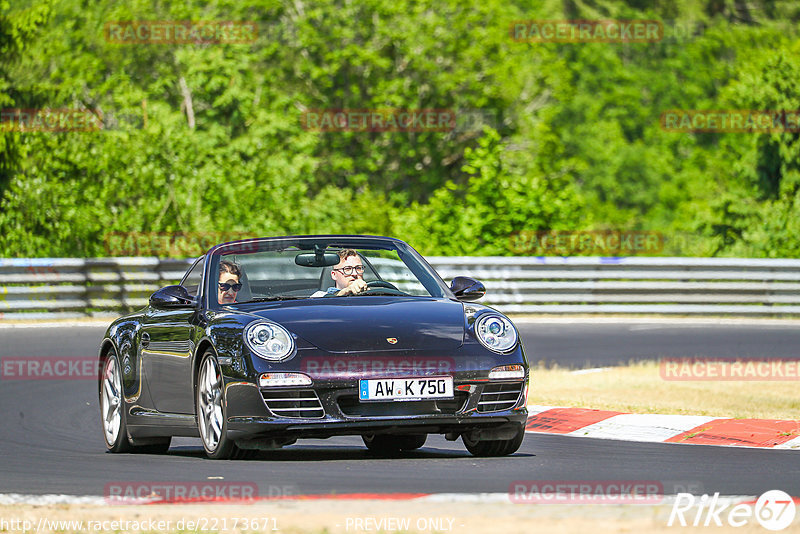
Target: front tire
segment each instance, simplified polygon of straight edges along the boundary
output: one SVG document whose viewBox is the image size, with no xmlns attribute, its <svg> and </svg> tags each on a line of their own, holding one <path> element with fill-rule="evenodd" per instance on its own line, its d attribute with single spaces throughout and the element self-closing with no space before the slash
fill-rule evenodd
<svg viewBox="0 0 800 534">
<path fill-rule="evenodd" d="M 229 459 L 239 450 L 233 441 L 227 437 L 227 424 L 225 410 L 222 373 L 212 350 L 207 350 L 203 356 L 198 372 L 196 386 L 196 400 L 197 424 L 206 454 L 210 459 Z"/>
<path fill-rule="evenodd" d="M 520 447 L 524 438 L 525 432 L 524 426 L 521 425 L 516 435 L 510 439 L 474 441 L 470 440 L 465 434 L 462 434 L 462 440 L 466 448 L 473 456 L 482 457 L 495 457 L 511 455 L 517 451 Z"/>
</svg>

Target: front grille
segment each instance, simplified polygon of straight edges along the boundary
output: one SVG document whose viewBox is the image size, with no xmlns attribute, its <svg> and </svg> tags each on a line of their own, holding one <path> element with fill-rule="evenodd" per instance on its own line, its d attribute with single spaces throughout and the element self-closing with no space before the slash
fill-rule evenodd
<svg viewBox="0 0 800 534">
<path fill-rule="evenodd" d="M 268 409 L 275 415 L 279 417 L 294 418 L 322 418 L 324 415 L 324 410 L 318 397 L 314 390 L 273 390 L 262 390 L 261 393 Z"/>
<path fill-rule="evenodd" d="M 337 400 L 340 409 L 345 416 L 356 417 L 380 417 L 424 415 L 453 415 L 462 409 L 468 396 L 466 392 L 456 391 L 453 399 L 405 401 L 361 402 L 356 395 L 341 395 Z"/>
<path fill-rule="evenodd" d="M 477 411 L 481 413 L 506 410 L 512 408 L 517 402 L 522 391 L 523 383 L 509 383 L 489 384 L 485 385 L 477 406 Z"/>
</svg>

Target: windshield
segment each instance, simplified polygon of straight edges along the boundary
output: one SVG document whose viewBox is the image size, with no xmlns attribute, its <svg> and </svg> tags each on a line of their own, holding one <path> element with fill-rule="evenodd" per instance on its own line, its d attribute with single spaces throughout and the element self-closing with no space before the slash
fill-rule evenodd
<svg viewBox="0 0 800 534">
<path fill-rule="evenodd" d="M 394 241 L 338 240 L 333 242 L 307 241 L 296 239 L 291 243 L 266 241 L 254 243 L 243 251 L 241 246 L 222 247 L 214 257 L 211 268 L 214 275 L 210 277 L 212 302 L 225 305 L 263 301 L 337 297 L 405 296 L 442 297 L 447 293 L 438 277 L 409 246 Z"/>
</svg>

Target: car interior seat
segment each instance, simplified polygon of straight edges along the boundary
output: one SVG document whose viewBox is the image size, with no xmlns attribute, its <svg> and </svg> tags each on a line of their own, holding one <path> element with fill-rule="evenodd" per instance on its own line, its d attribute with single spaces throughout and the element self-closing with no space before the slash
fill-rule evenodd
<svg viewBox="0 0 800 534">
<path fill-rule="evenodd" d="M 253 298 L 249 282 L 247 276 L 247 274 L 244 268 L 240 267 L 241 272 L 240 281 L 242 285 L 242 289 L 237 293 L 236 302 L 245 302 L 250 300 Z"/>
<path fill-rule="evenodd" d="M 329 266 L 327 267 L 323 267 L 321 272 L 320 279 L 319 290 L 325 292 L 329 288 L 335 286 L 335 282 L 331 276 L 331 274 L 333 267 Z"/>
</svg>

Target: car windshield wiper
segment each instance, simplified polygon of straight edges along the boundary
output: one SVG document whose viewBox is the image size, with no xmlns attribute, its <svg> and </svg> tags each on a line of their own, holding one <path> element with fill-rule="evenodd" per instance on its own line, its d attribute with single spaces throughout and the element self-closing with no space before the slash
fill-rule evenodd
<svg viewBox="0 0 800 534">
<path fill-rule="evenodd" d="M 300 296 L 270 296 L 268 297 L 256 297 L 244 302 L 262 302 L 273 301 L 292 300 L 305 299 L 310 297 Z"/>
</svg>

